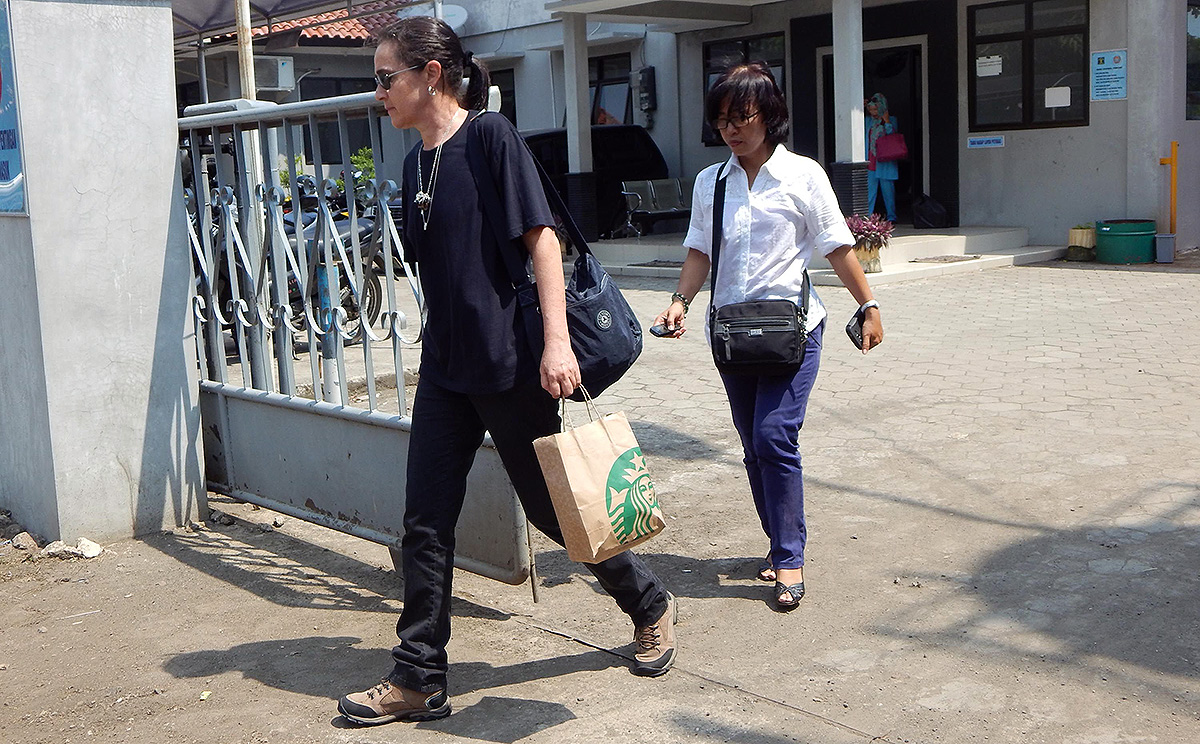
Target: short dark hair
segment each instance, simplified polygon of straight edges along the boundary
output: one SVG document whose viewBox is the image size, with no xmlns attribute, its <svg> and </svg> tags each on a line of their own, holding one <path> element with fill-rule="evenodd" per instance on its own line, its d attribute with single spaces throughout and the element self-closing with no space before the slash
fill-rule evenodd
<svg viewBox="0 0 1200 744">
<path fill-rule="evenodd" d="M 486 66 L 463 49 L 460 39 L 450 26 L 440 19 L 426 16 L 411 16 L 398 21 L 375 35 L 374 42 L 378 46 L 392 45 L 402 64 L 406 66 L 424 65 L 433 60 L 437 60 L 441 66 L 443 74 L 442 80 L 447 92 L 459 98 L 467 109 L 483 109 L 486 105 L 490 77 Z M 467 91 L 460 95 L 459 91 L 464 77 L 469 79 Z"/>
<path fill-rule="evenodd" d="M 763 62 L 751 62 L 732 65 L 721 74 L 707 93 L 705 101 L 705 114 L 707 121 L 711 122 L 719 118 L 722 106 L 728 101 L 728 114 L 744 115 L 758 112 L 766 125 L 766 138 L 772 144 L 780 144 L 786 140 L 790 131 L 789 114 L 786 101 L 769 67 Z"/>
</svg>

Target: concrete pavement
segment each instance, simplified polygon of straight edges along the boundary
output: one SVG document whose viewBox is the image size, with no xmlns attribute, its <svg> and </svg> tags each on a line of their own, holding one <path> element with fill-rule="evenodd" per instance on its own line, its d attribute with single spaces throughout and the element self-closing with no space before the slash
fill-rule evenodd
<svg viewBox="0 0 1200 744">
<path fill-rule="evenodd" d="M 648 458 L 670 529 L 640 550 L 681 599 L 680 661 L 666 678 L 646 681 L 627 674 L 632 629 L 587 573 L 541 537 L 536 540 L 541 602 L 533 604 L 529 590 L 457 573 L 450 690 L 458 712 L 442 722 L 347 730 L 334 715 L 333 697 L 370 684 L 386 670 L 400 594 L 383 548 L 291 520 L 264 532 L 269 513 L 216 499 L 239 523 L 120 544 L 92 563 L 51 565 L 11 590 L 0 611 L 0 662 L 3 674 L 40 684 L 7 685 L 0 726 L 28 741 L 155 741 L 506 742 L 1040 742 L 1070 744 L 1200 741 L 1200 315 L 1200 266 L 1116 268 L 1060 263 L 1017 267 L 880 286 L 886 343 L 864 358 L 840 330 L 855 304 L 842 288 L 819 289 L 831 313 L 822 367 L 802 435 L 810 534 L 805 599 L 793 614 L 774 613 L 753 570 L 767 543 L 756 523 L 723 393 L 698 327 L 677 342 L 647 337 L 643 359 L 599 404 L 629 414 Z M 666 304 L 673 282 L 624 276 L 620 284 L 646 324 Z M 99 603 L 107 609 L 74 625 L 56 619 Z"/>
</svg>

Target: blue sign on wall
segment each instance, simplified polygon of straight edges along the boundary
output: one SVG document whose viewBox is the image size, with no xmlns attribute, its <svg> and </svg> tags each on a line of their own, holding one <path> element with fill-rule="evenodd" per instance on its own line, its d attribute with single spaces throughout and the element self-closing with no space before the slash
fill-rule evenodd
<svg viewBox="0 0 1200 744">
<path fill-rule="evenodd" d="M 25 213 L 23 169 L 21 155 L 14 62 L 11 45 L 8 0 L 0 0 L 0 213 Z"/>
<path fill-rule="evenodd" d="M 974 136 L 968 137 L 967 145 L 969 149 L 1001 148 L 1005 146 L 1005 135 L 991 135 L 987 136 Z"/>
<path fill-rule="evenodd" d="M 1122 49 L 1091 53 L 1091 101 L 1118 100 L 1123 100 L 1127 98 L 1127 50 Z"/>
</svg>

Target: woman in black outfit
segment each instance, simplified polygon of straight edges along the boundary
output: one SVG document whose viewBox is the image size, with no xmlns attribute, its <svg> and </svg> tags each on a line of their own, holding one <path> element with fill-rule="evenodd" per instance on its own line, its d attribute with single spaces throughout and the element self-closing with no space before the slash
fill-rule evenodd
<svg viewBox="0 0 1200 744">
<path fill-rule="evenodd" d="M 401 642 L 392 650 L 394 668 L 378 686 L 342 697 L 337 708 L 349 720 L 364 724 L 437 719 L 451 714 L 446 684 L 455 526 L 463 504 L 467 474 L 486 430 L 491 435 L 531 524 L 561 545 L 562 536 L 532 444 L 534 439 L 561 431 L 556 399 L 570 395 L 581 379 L 567 332 L 561 255 L 549 207 L 531 154 L 509 121 L 498 114 L 481 114 L 489 84 L 486 69 L 465 52 L 449 25 L 429 17 L 411 17 L 401 21 L 382 34 L 375 56 L 377 92 L 395 128 L 417 128 L 423 141 L 408 154 L 404 166 L 405 239 L 416 255 L 428 309 L 407 463 L 405 534 L 403 539 L 404 607 L 396 629 Z M 640 558 L 626 552 L 588 568 L 635 624 L 636 656 L 634 674 L 660 676 L 674 664 L 675 599 Z M 532 260 L 544 326 L 544 350 L 530 349 L 501 251 L 518 251 Z M 467 137 L 478 136 L 504 206 L 506 245 L 500 245 L 485 218 L 467 154 Z"/>
</svg>

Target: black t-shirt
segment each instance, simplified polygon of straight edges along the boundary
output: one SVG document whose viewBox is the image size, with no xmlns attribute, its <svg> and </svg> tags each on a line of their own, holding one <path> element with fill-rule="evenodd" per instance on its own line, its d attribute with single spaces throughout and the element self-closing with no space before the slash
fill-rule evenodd
<svg viewBox="0 0 1200 744">
<path fill-rule="evenodd" d="M 535 164 L 520 135 L 504 116 L 487 113 L 472 122 L 475 112 L 443 145 L 426 226 L 414 201 L 417 190 L 417 164 L 419 159 L 422 183 L 428 191 L 435 151 L 423 151 L 419 142 L 407 156 L 404 165 L 404 230 L 406 246 L 414 250 L 428 311 L 419 373 L 438 385 L 460 393 L 479 394 L 499 392 L 537 380 L 540 357 L 529 348 L 518 309 L 515 290 L 499 250 L 518 251 L 523 264 L 528 255 L 519 237 L 534 227 L 555 224 Z M 505 212 L 504 232 L 511 240 L 508 246 L 498 246 L 494 232 L 485 221 L 483 206 L 468 162 L 467 145 L 470 127 L 478 127 L 486 161 L 490 164 Z"/>
</svg>

